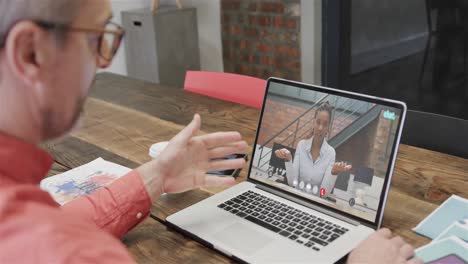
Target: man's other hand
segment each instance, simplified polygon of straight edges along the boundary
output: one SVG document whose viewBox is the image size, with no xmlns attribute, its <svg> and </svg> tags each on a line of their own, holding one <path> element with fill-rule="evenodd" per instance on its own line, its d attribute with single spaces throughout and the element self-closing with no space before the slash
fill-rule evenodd
<svg viewBox="0 0 468 264">
<path fill-rule="evenodd" d="M 390 264 L 424 264 L 420 259 L 409 259 L 415 254 L 412 246 L 408 244 L 399 236 L 393 237 L 391 232 L 388 228 L 383 228 L 372 234 L 367 239 L 360 243 L 356 249 L 352 251 L 348 258 L 348 264 L 365 264 L 369 263 Z"/>
</svg>

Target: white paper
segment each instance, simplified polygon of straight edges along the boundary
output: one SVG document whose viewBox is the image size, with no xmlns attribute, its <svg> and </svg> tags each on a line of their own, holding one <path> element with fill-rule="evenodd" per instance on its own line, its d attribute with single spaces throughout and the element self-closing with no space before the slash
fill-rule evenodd
<svg viewBox="0 0 468 264">
<path fill-rule="evenodd" d="M 454 236 L 459 238 L 465 241 L 468 241 L 468 221 L 464 220 L 466 221 L 459 221 L 454 223 L 447 228 L 432 241 L 434 242 L 452 236 Z"/>
<path fill-rule="evenodd" d="M 94 160 L 94 161 L 61 174 L 56 175 L 42 180 L 40 184 L 40 188 L 50 193 L 54 200 L 61 205 L 65 204 L 81 196 L 93 193 L 95 191 L 101 187 L 108 185 L 118 178 L 129 173 L 132 169 L 107 161 L 101 158 Z"/>
<path fill-rule="evenodd" d="M 464 220 L 468 220 L 468 200 L 464 198 L 454 195 L 453 195 L 445 201 L 435 210 L 428 216 L 417 225 L 413 230 L 417 233 L 432 239 L 436 238 L 440 234 L 448 227 L 457 221 Z"/>
<path fill-rule="evenodd" d="M 468 262 L 468 243 L 456 237 L 450 236 L 452 237 L 445 238 L 441 240 L 433 242 L 425 246 L 418 248 L 415 252 L 415 257 L 422 259 L 426 263 L 444 257 L 451 255 L 455 255 L 463 261 Z"/>
</svg>

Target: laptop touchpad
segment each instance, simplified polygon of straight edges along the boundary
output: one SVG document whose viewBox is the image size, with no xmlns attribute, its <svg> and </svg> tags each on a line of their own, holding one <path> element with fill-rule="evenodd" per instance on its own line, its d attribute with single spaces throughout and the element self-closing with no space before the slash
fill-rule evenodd
<svg viewBox="0 0 468 264">
<path fill-rule="evenodd" d="M 252 255 L 272 241 L 271 237 L 265 234 L 254 229 L 247 224 L 241 222 L 237 222 L 214 234 L 214 238 L 248 255 Z"/>
</svg>

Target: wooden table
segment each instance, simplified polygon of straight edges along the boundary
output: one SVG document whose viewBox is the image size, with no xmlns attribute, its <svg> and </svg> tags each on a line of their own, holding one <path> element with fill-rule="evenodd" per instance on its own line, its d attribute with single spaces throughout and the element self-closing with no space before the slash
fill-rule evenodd
<svg viewBox="0 0 468 264">
<path fill-rule="evenodd" d="M 193 119 L 194 112 L 202 115 L 202 133 L 237 130 L 241 133 L 250 146 L 253 146 L 259 110 L 186 92 L 182 90 L 143 82 L 116 75 L 104 73 L 97 76 L 95 86 L 85 107 L 85 123 L 82 129 L 59 143 L 49 144 L 45 146 L 55 157 L 55 162 L 51 175 L 82 165 L 98 157 L 133 168 L 149 160 L 148 151 L 150 145 L 156 142 L 168 140 Z M 409 146 L 401 145 L 388 202 L 386 207 L 383 226 L 390 228 L 417 248 L 430 240 L 413 233 L 410 229 L 415 226 L 444 200 L 452 194 L 468 197 L 468 160 Z M 232 261 L 222 255 L 165 227 L 166 217 L 221 190 L 211 189 L 209 190 L 195 190 L 180 194 L 166 195 L 153 203 L 151 216 L 124 237 L 123 241 L 138 263 L 154 262 L 163 263 L 226 263 Z M 245 180 L 246 169 L 238 180 Z"/>
</svg>

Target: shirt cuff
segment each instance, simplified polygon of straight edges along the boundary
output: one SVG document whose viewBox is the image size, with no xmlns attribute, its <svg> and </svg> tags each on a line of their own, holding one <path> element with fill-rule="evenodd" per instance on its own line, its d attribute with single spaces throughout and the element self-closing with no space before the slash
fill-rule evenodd
<svg viewBox="0 0 468 264">
<path fill-rule="evenodd" d="M 90 195 L 83 196 L 64 205 L 62 209 L 75 217 L 92 222 L 100 228 L 118 237 L 122 236 L 131 229 L 145 219 L 149 214 L 152 203 L 151 199 L 138 172 L 134 170 L 128 174 L 116 180 L 109 185 L 100 188 Z"/>
<path fill-rule="evenodd" d="M 104 228 L 117 224 L 116 229 L 118 235 L 124 235 L 129 230 L 141 222 L 149 215 L 152 204 L 151 199 L 138 172 L 135 170 L 118 179 L 108 186 L 104 187 L 109 193 L 112 200 L 111 207 L 114 214 L 110 214 L 109 217 L 104 218 L 102 222 L 98 224 Z"/>
</svg>

